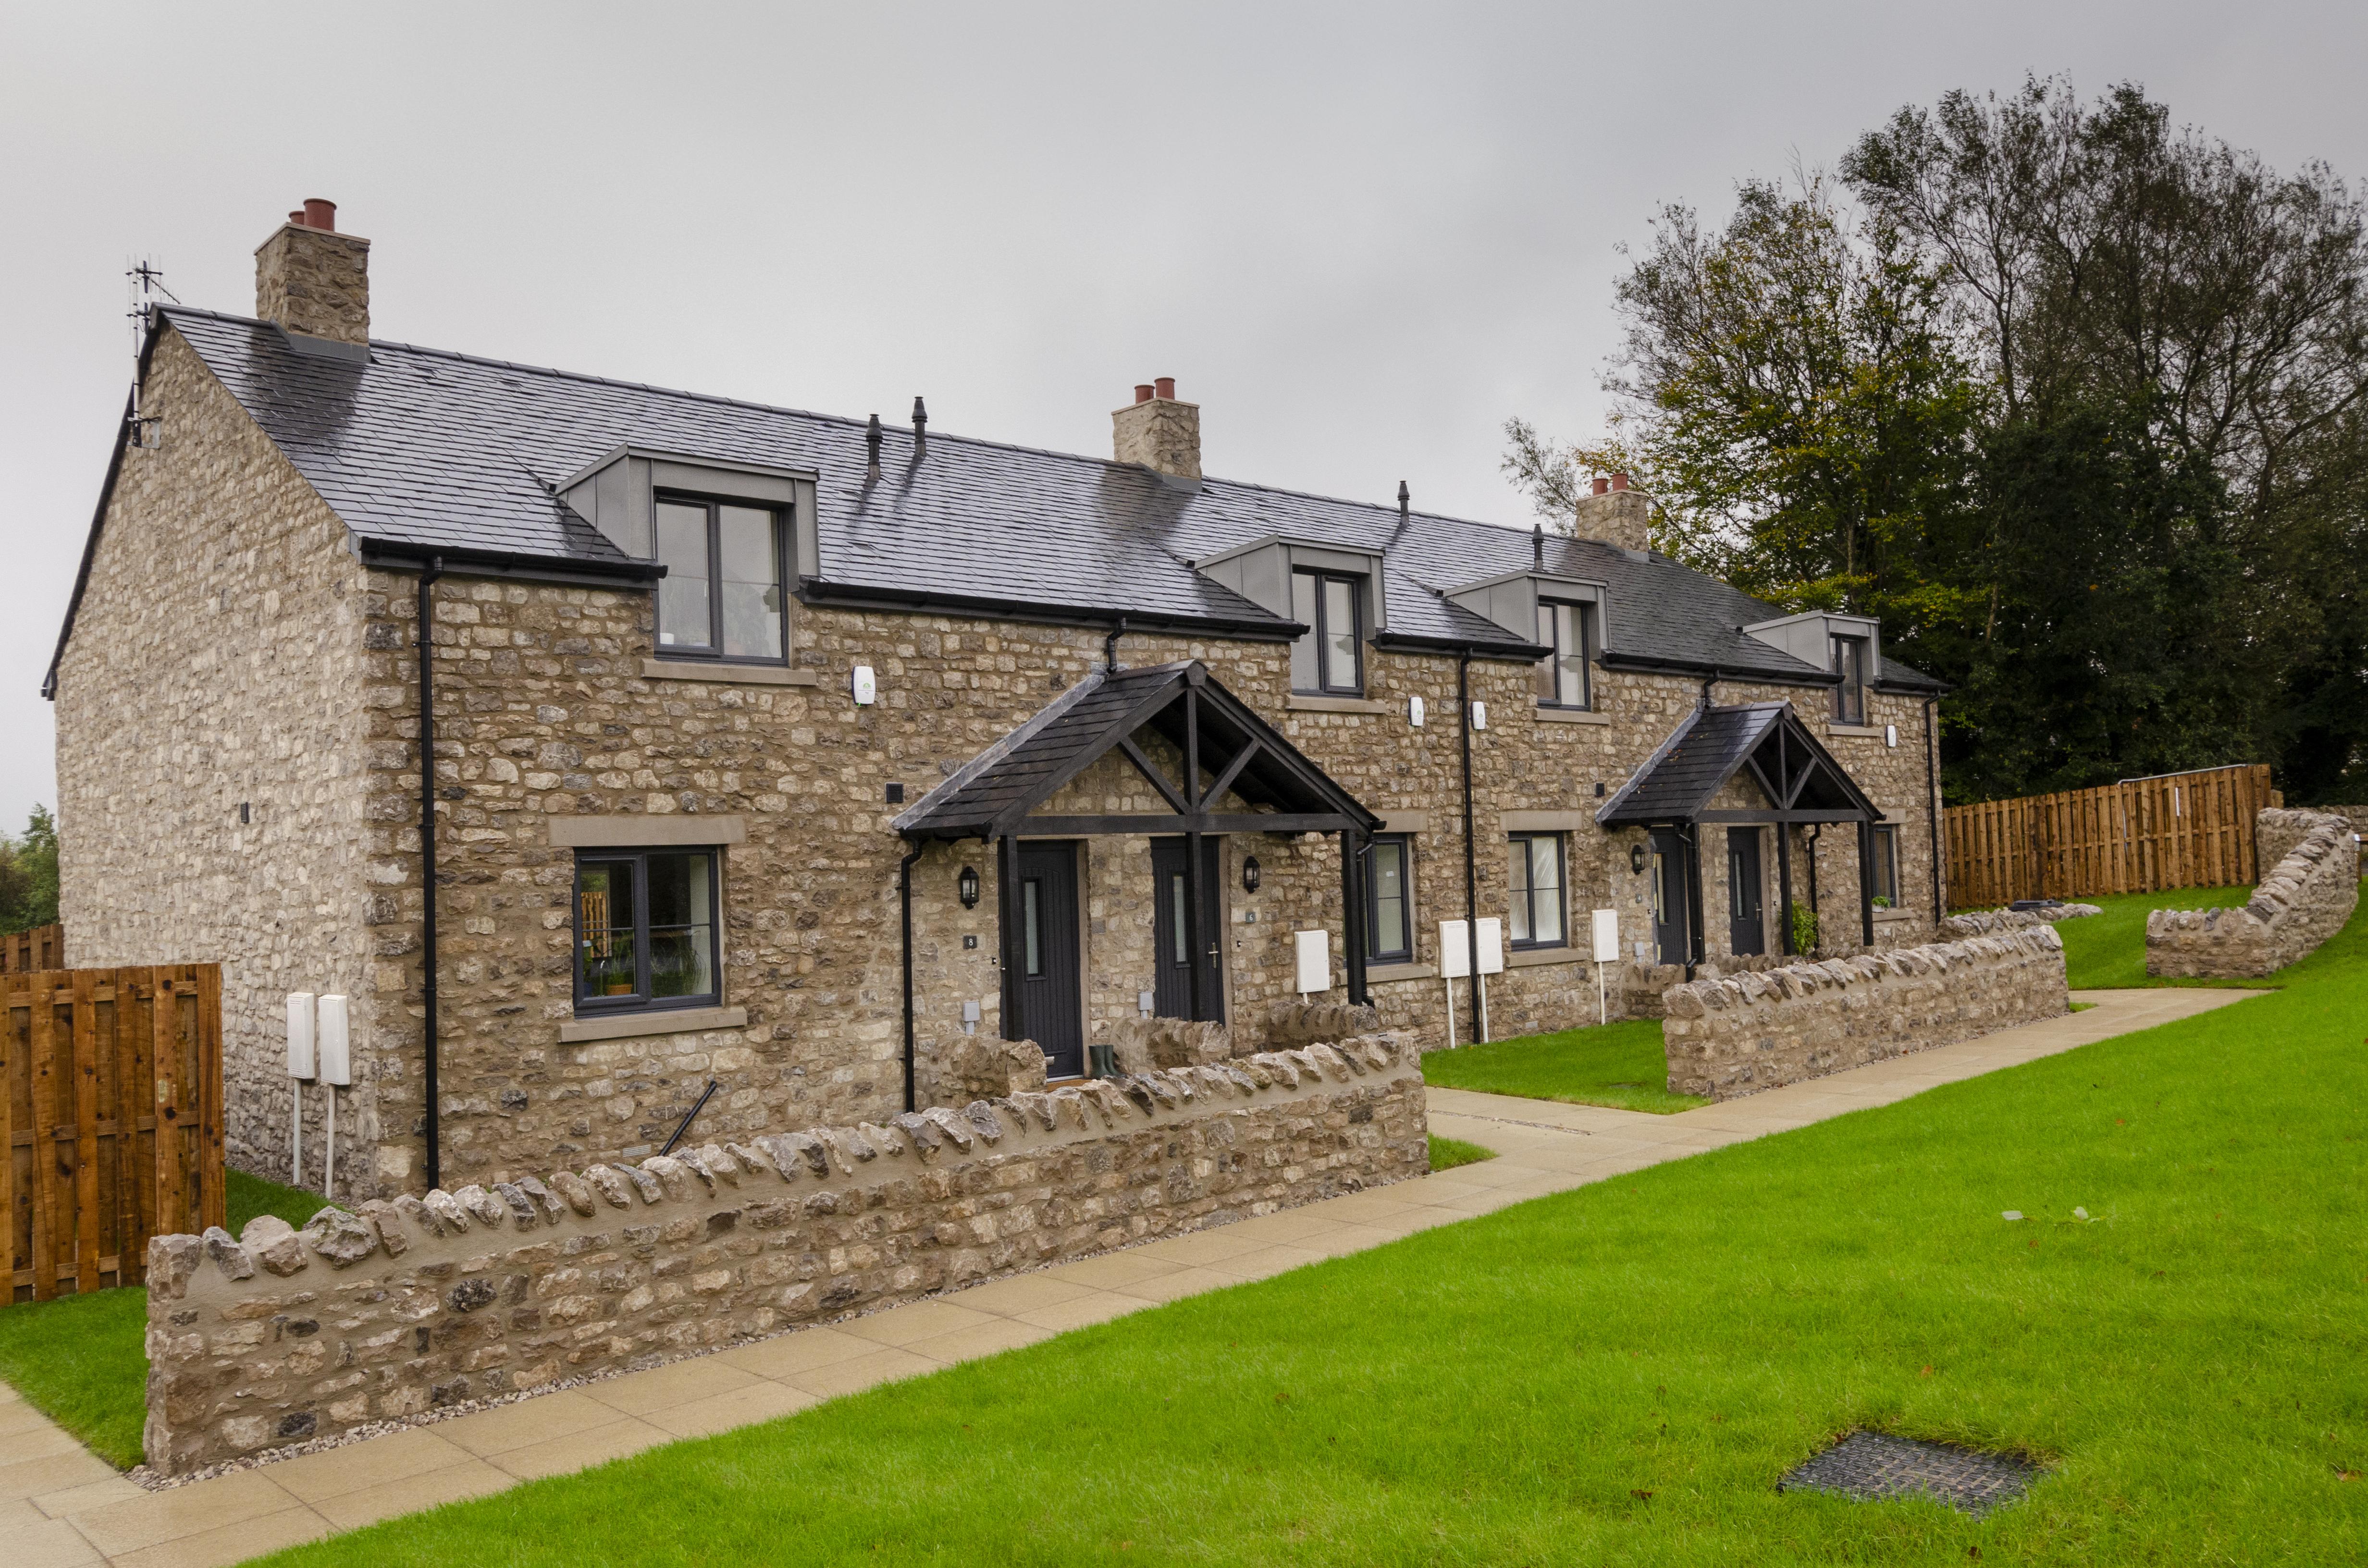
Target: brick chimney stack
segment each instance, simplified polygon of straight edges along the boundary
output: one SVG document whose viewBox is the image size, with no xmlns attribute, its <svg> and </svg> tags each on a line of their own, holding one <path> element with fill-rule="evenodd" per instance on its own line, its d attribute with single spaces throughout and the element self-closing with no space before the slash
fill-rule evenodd
<svg viewBox="0 0 2368 1568">
<path fill-rule="evenodd" d="M 1607 478 L 1594 478 L 1591 494 L 1579 498 L 1576 505 L 1575 533 L 1578 537 L 1636 551 L 1648 550 L 1649 499 L 1643 492 L 1631 488 L 1627 473 L 1618 472 Z"/>
<path fill-rule="evenodd" d="M 335 232 L 336 204 L 324 199 L 308 199 L 256 251 L 256 317 L 277 323 L 290 333 L 364 347 L 369 341 L 368 240 Z"/>
<path fill-rule="evenodd" d="M 1134 403 L 1113 412 L 1115 460 L 1121 463 L 1139 464 L 1170 475 L 1196 480 L 1201 478 L 1199 404 L 1176 401 L 1174 378 L 1165 377 L 1134 387 Z"/>
</svg>

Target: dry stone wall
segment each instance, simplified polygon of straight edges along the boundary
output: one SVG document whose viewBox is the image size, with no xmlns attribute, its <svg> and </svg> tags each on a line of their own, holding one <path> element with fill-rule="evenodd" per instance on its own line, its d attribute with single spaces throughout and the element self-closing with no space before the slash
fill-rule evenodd
<svg viewBox="0 0 2368 1568">
<path fill-rule="evenodd" d="M 1670 1091 L 1725 1099 L 1975 1037 L 2069 1011 L 2061 938 L 2052 926 L 2040 925 L 1956 942 L 1900 949 L 1674 986 L 1666 994 L 1665 1046 Z"/>
<path fill-rule="evenodd" d="M 2307 956 L 2343 927 L 2356 908 L 2359 896 L 2358 856 L 2350 822 L 2340 815 L 2271 808 L 2258 814 L 2256 831 L 2260 858 L 2271 865 L 2245 906 L 2200 910 L 2157 909 L 2149 915 L 2146 935 L 2147 973 L 2157 977 L 2240 977 L 2267 975 Z M 2268 862 L 2272 847 L 2283 851 L 2275 863 Z"/>
<path fill-rule="evenodd" d="M 150 1251 L 148 1462 L 168 1474 L 451 1405 L 642 1365 L 1163 1234 L 1175 1233 L 1420 1174 L 1429 1167 L 1423 1090 L 1412 1042 L 1386 1034 L 939 1108 L 869 1122 L 732 1141 L 646 1160 L 322 1211 L 302 1233 L 265 1217 L 234 1240 L 223 1231 L 156 1238 Z"/>
</svg>

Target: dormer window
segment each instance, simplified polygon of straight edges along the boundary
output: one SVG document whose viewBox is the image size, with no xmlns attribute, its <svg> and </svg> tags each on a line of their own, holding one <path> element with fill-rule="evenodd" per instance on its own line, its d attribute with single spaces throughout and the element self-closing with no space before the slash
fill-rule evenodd
<svg viewBox="0 0 2368 1568">
<path fill-rule="evenodd" d="M 1837 723 L 1857 726 L 1866 724 L 1866 687 L 1868 680 L 1869 645 L 1865 637 L 1836 636 L 1831 638 L 1832 670 L 1841 678 L 1835 690 L 1833 718 Z"/>
<path fill-rule="evenodd" d="M 1293 571 L 1292 577 L 1292 617 L 1310 628 L 1292 647 L 1292 690 L 1304 695 L 1360 696 L 1363 690 L 1361 661 L 1363 580 L 1347 574 L 1312 571 Z"/>
<path fill-rule="evenodd" d="M 1592 644 L 1592 604 L 1540 598 L 1537 608 L 1538 643 L 1554 651 L 1537 665 L 1537 698 L 1541 707 L 1585 710 L 1592 707 L 1588 652 Z"/>
<path fill-rule="evenodd" d="M 781 514 L 775 509 L 725 501 L 661 494 L 655 501 L 656 557 L 668 570 L 659 587 L 656 651 L 661 657 L 714 657 L 735 662 L 781 662 L 785 656 L 786 631 Z"/>
</svg>

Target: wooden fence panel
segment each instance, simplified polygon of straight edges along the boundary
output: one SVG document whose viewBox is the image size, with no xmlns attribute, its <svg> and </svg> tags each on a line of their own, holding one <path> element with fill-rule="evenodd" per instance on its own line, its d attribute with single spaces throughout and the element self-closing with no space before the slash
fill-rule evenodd
<svg viewBox="0 0 2368 1568">
<path fill-rule="evenodd" d="M 212 964 L 51 971 L 0 976 L 0 1203 L 6 1214 L 10 1292 L 0 1301 L 49 1300 L 60 1294 L 142 1282 L 149 1237 L 163 1232 L 195 1233 L 225 1222 L 219 967 Z"/>
<path fill-rule="evenodd" d="M 66 969 L 63 954 L 63 926 L 53 925 L 0 936 L 0 973 L 22 973 Z"/>
<path fill-rule="evenodd" d="M 2259 810 L 2280 803 L 2266 765 L 2245 765 L 2038 796 L 1952 807 L 1943 813 L 1952 903 L 1958 908 L 1990 907 L 2023 899 L 2078 897 L 2193 886 L 2250 884 L 2259 879 L 2253 824 Z"/>
</svg>

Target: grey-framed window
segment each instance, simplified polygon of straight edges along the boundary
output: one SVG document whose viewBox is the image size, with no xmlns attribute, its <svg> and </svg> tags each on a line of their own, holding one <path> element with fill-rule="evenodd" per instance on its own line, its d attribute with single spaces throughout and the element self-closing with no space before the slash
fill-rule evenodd
<svg viewBox="0 0 2368 1568">
<path fill-rule="evenodd" d="M 1873 845 L 1871 891 L 1877 907 L 1897 907 L 1899 903 L 1899 829 L 1895 825 L 1875 825 L 1872 831 Z"/>
<path fill-rule="evenodd" d="M 785 663 L 788 636 L 785 516 L 781 509 L 725 499 L 668 494 L 655 499 L 656 557 L 668 570 L 658 585 L 656 653 L 661 657 L 717 659 L 739 663 Z"/>
<path fill-rule="evenodd" d="M 1409 835 L 1375 835 L 1367 852 L 1365 884 L 1367 960 L 1378 963 L 1412 962 L 1414 956 L 1413 850 Z"/>
<path fill-rule="evenodd" d="M 1301 570 L 1292 573 L 1292 616 L 1310 629 L 1292 646 L 1292 691 L 1302 694 L 1362 696 L 1363 688 L 1361 663 L 1364 580 L 1355 575 Z"/>
<path fill-rule="evenodd" d="M 1537 698 L 1539 706 L 1583 710 L 1592 708 L 1588 652 L 1592 642 L 1592 606 L 1587 603 L 1541 599 L 1538 606 L 1538 642 L 1554 652 L 1537 665 Z"/>
<path fill-rule="evenodd" d="M 575 1002 L 578 1016 L 719 1005 L 722 995 L 718 940 L 720 909 L 719 857 L 714 848 L 582 850 L 577 857 L 574 893 Z"/>
<path fill-rule="evenodd" d="M 1843 724 L 1862 725 L 1866 722 L 1866 688 L 1868 678 L 1868 642 L 1866 638 L 1837 636 L 1831 639 L 1833 670 L 1841 679 L 1835 689 L 1833 719 Z"/>
<path fill-rule="evenodd" d="M 1568 945 L 1565 912 L 1565 835 L 1559 833 L 1516 833 L 1509 835 L 1509 902 L 1508 940 L 1512 949 L 1553 948 Z"/>
</svg>

